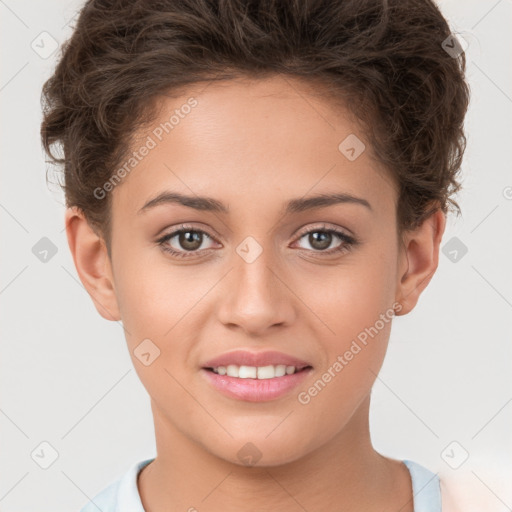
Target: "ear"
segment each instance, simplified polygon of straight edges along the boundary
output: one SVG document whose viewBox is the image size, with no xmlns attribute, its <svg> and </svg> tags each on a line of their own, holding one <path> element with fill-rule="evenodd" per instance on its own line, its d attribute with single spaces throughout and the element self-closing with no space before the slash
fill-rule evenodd
<svg viewBox="0 0 512 512">
<path fill-rule="evenodd" d="M 400 254 L 399 273 L 395 300 L 401 304 L 401 309 L 395 311 L 397 316 L 409 313 L 416 305 L 420 295 L 430 282 L 438 266 L 440 244 L 446 225 L 446 217 L 442 209 L 438 209 L 424 220 L 420 226 L 404 233 Z"/>
<path fill-rule="evenodd" d="M 121 319 L 113 282 L 112 269 L 105 242 L 90 226 L 82 211 L 76 207 L 66 209 L 65 217 L 66 229 L 68 244 L 80 279 L 92 299 L 97 310 L 104 319 L 116 321 Z"/>
</svg>

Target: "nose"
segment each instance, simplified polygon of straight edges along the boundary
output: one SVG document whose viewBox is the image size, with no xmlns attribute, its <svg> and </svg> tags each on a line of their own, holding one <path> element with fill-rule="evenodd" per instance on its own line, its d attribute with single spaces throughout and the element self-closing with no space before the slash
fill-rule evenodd
<svg viewBox="0 0 512 512">
<path fill-rule="evenodd" d="M 266 250 L 253 262 L 249 263 L 241 258 L 235 258 L 233 268 L 224 281 L 218 311 L 218 318 L 227 327 L 231 329 L 242 329 L 246 334 L 255 336 L 265 334 L 269 329 L 292 324 L 295 315 L 294 296 L 286 282 L 286 278 L 276 265 L 266 257 Z"/>
</svg>

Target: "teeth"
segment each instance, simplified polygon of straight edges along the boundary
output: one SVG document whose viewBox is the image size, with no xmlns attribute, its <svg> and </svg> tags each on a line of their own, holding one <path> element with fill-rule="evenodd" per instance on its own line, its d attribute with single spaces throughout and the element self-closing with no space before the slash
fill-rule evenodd
<svg viewBox="0 0 512 512">
<path fill-rule="evenodd" d="M 214 372 L 220 375 L 226 375 L 232 377 L 241 378 L 264 379 L 269 379 L 295 373 L 297 371 L 294 366 L 278 365 L 270 365 L 262 367 L 230 365 L 226 366 L 220 366 L 212 369 Z"/>
</svg>

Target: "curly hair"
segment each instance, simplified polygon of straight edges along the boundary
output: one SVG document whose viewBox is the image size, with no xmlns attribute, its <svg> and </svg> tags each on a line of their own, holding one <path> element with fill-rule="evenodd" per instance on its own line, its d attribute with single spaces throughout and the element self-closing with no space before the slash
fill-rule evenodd
<svg viewBox="0 0 512 512">
<path fill-rule="evenodd" d="M 283 75 L 323 85 L 333 103 L 341 102 L 352 111 L 361 125 L 374 153 L 398 184 L 397 223 L 398 232 L 416 227 L 431 213 L 440 208 L 446 213 L 452 207 L 460 214 L 459 204 L 451 197 L 461 188 L 458 177 L 466 144 L 463 124 L 469 101 L 469 87 L 465 80 L 465 54 L 450 55 L 442 44 L 452 36 L 448 25 L 433 0 L 90 0 L 81 9 L 71 37 L 63 44 L 54 74 L 44 84 L 41 99 L 43 114 L 41 137 L 44 150 L 54 164 L 64 164 L 64 189 L 67 207 L 76 206 L 83 212 L 89 223 L 109 244 L 111 195 L 100 201 L 93 192 L 108 180 L 129 152 L 131 141 L 138 128 L 156 117 L 155 99 L 162 95 L 170 96 L 186 89 L 187 85 L 205 81 L 227 80 L 241 76 L 255 78 Z M 63 150 L 63 159 L 51 152 L 54 143 Z"/>
</svg>

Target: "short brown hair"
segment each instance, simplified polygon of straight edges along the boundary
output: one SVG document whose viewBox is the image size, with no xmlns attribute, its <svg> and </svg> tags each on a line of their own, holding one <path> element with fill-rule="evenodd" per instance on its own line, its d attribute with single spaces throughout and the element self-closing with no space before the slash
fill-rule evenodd
<svg viewBox="0 0 512 512">
<path fill-rule="evenodd" d="M 255 78 L 279 74 L 325 85 L 334 102 L 350 98 L 347 104 L 361 122 L 373 150 L 398 185 L 397 227 L 399 232 L 417 226 L 428 214 L 439 208 L 446 212 L 451 205 L 460 213 L 460 207 L 450 196 L 460 189 L 458 176 L 466 143 L 463 123 L 469 100 L 469 88 L 464 78 L 465 54 L 451 56 L 442 46 L 451 35 L 448 24 L 432 0 L 88 0 L 81 11 L 71 38 L 62 45 L 60 59 L 54 73 L 43 86 L 42 102 L 44 111 L 41 134 L 44 149 L 54 163 L 64 164 L 64 188 L 67 206 L 79 206 L 93 228 L 97 228 L 110 247 L 110 194 L 102 201 L 93 192 L 107 182 L 129 151 L 131 138 L 138 128 L 155 116 L 152 100 L 161 95 L 171 95 L 193 83 L 246 76 Z M 53 143 L 58 143 L 64 151 L 63 159 L 52 154 Z"/>
</svg>

